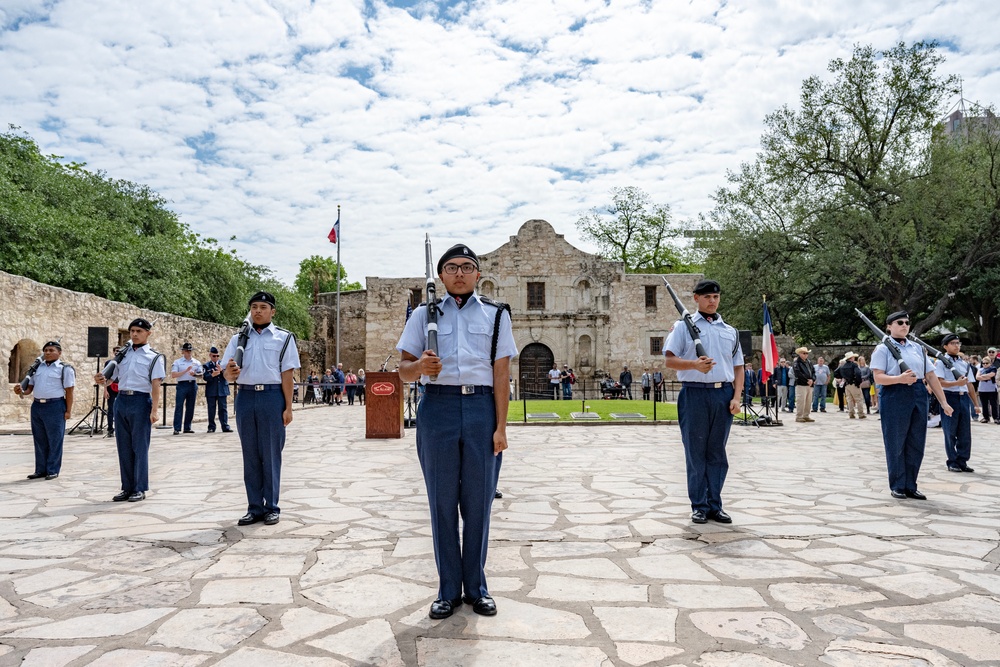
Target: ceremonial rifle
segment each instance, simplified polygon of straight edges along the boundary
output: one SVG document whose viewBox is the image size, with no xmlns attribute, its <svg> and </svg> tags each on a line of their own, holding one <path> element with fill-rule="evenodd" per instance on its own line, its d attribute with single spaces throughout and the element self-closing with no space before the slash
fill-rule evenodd
<svg viewBox="0 0 1000 667">
<path fill-rule="evenodd" d="M 946 354 L 929 345 L 914 334 L 909 334 L 908 338 L 923 347 L 931 357 L 942 362 L 945 367 L 952 372 L 955 380 L 960 380 L 963 376 L 954 366 L 953 360 Z"/>
<path fill-rule="evenodd" d="M 425 234 L 426 281 L 427 316 L 426 335 L 428 349 L 438 355 L 438 308 L 436 302 L 436 287 L 433 271 L 431 243 L 429 238 L 429 234 Z M 433 375 L 429 378 L 435 382 L 438 375 Z"/>
<path fill-rule="evenodd" d="M 28 370 L 25 376 L 20 383 L 21 391 L 24 392 L 28 389 L 30 377 L 33 377 L 40 365 L 44 360 L 44 350 L 34 361 Z M 61 342 L 61 338 L 55 342 L 60 343 Z M 22 393 L 22 399 L 24 394 Z"/>
<path fill-rule="evenodd" d="M 696 354 L 699 358 L 708 356 L 700 338 L 700 332 L 698 328 L 694 323 L 691 314 L 687 310 L 665 277 L 661 276 L 666 288 L 674 303 L 675 307 L 683 320 L 694 343 L 696 348 Z"/>
<path fill-rule="evenodd" d="M 248 343 L 249 333 L 251 325 L 251 312 L 249 310 L 237 333 L 237 346 L 233 358 L 235 363 L 238 368 L 242 368 L 245 350 Z"/>
<path fill-rule="evenodd" d="M 887 348 L 900 367 L 901 372 L 905 372 L 910 370 L 908 366 L 903 360 L 899 349 L 891 337 L 878 327 L 869 319 L 859 309 L 855 309 L 855 311 L 872 332 Z"/>
</svg>

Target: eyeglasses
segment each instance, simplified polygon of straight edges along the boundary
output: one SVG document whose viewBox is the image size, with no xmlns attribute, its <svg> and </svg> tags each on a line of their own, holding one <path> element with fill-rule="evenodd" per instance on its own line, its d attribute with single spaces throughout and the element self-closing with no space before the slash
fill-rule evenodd
<svg viewBox="0 0 1000 667">
<path fill-rule="evenodd" d="M 220 355 L 218 354 L 213 354 L 215 353 L 209 355 L 212 357 L 217 357 Z"/>
<path fill-rule="evenodd" d="M 456 275 L 460 269 L 463 274 L 470 274 L 476 271 L 478 267 L 473 263 L 464 263 L 460 265 L 448 263 L 444 265 L 443 268 L 444 273 L 450 275 Z"/>
<path fill-rule="evenodd" d="M 894 323 L 897 325 L 902 325 L 909 326 L 911 321 L 907 320 L 896 320 Z"/>
</svg>

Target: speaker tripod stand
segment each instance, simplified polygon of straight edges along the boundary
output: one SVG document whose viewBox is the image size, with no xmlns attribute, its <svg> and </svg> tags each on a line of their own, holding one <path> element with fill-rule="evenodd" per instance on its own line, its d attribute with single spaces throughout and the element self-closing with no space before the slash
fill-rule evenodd
<svg viewBox="0 0 1000 667">
<path fill-rule="evenodd" d="M 105 422 L 108 418 L 107 412 L 101 404 L 100 396 L 101 392 L 101 385 L 94 384 L 95 389 L 94 400 L 90 411 L 69 430 L 70 435 L 74 434 L 78 429 L 86 429 L 91 437 L 96 433 L 101 433 Z M 101 357 L 97 356 L 97 373 L 101 372 Z"/>
</svg>

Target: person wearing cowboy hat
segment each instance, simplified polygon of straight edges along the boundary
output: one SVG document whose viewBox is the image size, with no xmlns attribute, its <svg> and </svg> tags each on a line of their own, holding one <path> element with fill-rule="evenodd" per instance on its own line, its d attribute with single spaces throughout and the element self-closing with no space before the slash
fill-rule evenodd
<svg viewBox="0 0 1000 667">
<path fill-rule="evenodd" d="M 809 415 L 816 375 L 814 366 L 809 360 L 810 351 L 807 347 L 801 346 L 795 350 L 797 357 L 793 363 L 792 368 L 795 380 L 795 390 L 796 422 L 815 422 Z"/>
</svg>

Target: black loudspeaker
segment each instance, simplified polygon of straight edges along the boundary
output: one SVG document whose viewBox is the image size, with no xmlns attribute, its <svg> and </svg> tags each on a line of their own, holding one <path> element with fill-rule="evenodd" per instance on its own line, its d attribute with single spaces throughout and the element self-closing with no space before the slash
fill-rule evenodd
<svg viewBox="0 0 1000 667">
<path fill-rule="evenodd" d="M 88 350 L 87 354 L 88 358 L 108 357 L 109 330 L 105 327 L 88 327 Z"/>
<path fill-rule="evenodd" d="M 739 338 L 740 344 L 744 357 L 749 359 L 753 354 L 752 333 L 748 330 L 739 330 Z"/>
</svg>

